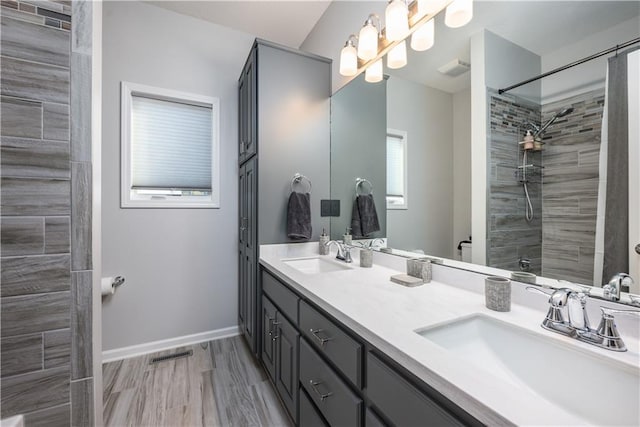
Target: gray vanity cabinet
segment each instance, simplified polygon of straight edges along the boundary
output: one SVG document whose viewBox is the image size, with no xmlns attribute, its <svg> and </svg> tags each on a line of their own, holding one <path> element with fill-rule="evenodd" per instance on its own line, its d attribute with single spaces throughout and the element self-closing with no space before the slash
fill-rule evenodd
<svg viewBox="0 0 640 427">
<path fill-rule="evenodd" d="M 298 426 L 340 426 L 367 427 L 431 425 L 436 426 L 477 426 L 481 424 L 467 413 L 427 384 L 409 373 L 399 364 L 383 355 L 380 351 L 360 336 L 273 275 L 262 266 L 260 273 L 263 297 L 261 323 L 262 330 L 261 359 L 287 409 Z"/>
<path fill-rule="evenodd" d="M 250 347 L 255 351 L 257 344 L 257 331 L 258 323 L 256 316 L 258 305 L 257 296 L 257 261 L 258 257 L 257 244 L 257 172 L 256 168 L 257 162 L 254 157 L 240 167 L 238 184 L 239 188 L 239 264 L 238 275 L 239 279 L 238 300 L 239 326 Z"/>
</svg>

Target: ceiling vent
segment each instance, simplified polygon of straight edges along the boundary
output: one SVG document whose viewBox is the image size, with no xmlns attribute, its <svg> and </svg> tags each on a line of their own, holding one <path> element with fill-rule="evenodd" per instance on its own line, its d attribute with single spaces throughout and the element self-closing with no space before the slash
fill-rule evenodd
<svg viewBox="0 0 640 427">
<path fill-rule="evenodd" d="M 470 70 L 470 63 L 463 61 L 459 59 L 455 59 L 437 69 L 441 73 L 451 77 L 456 77 L 462 75 Z"/>
</svg>

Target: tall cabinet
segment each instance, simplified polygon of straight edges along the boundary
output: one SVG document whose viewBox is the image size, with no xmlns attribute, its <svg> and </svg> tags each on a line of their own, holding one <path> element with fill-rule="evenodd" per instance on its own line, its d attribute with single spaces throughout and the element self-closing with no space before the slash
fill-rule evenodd
<svg viewBox="0 0 640 427">
<path fill-rule="evenodd" d="M 323 229 L 329 230 L 328 218 L 320 218 L 320 200 L 329 198 L 331 60 L 262 40 L 256 39 L 241 73 L 238 86 L 239 196 L 239 272 L 238 315 L 241 331 L 254 354 L 259 354 L 262 331 L 258 330 L 262 313 L 261 291 L 258 274 L 259 244 L 290 243 L 286 233 L 286 205 L 293 175 L 298 172 L 308 177 L 314 183 L 311 198 L 313 240 L 317 240 Z"/>
</svg>

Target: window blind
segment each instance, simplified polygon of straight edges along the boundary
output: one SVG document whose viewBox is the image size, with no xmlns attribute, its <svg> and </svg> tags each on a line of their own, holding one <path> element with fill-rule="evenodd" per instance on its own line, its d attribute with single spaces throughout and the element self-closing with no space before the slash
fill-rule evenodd
<svg viewBox="0 0 640 427">
<path fill-rule="evenodd" d="M 403 197 L 405 192 L 404 185 L 404 178 L 405 174 L 404 169 L 405 156 L 404 153 L 405 145 L 402 138 L 394 135 L 387 135 L 387 195 L 394 197 Z"/>
<path fill-rule="evenodd" d="M 132 189 L 174 189 L 211 190 L 212 132 L 212 108 L 132 95 L 131 149 Z"/>
</svg>

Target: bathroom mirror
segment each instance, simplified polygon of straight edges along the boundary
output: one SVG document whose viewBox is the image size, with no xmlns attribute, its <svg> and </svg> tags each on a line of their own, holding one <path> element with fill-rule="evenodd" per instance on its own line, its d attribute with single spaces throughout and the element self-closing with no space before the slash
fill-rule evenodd
<svg viewBox="0 0 640 427">
<path fill-rule="evenodd" d="M 353 223 L 353 217 L 359 222 L 359 215 L 356 202 L 356 194 L 365 197 L 372 197 L 379 226 L 377 231 L 365 230 L 365 235 L 370 238 L 383 237 L 387 234 L 387 216 L 385 212 L 386 188 L 386 80 L 376 84 L 370 84 L 364 81 L 364 76 L 359 76 L 332 96 L 331 103 L 331 198 L 340 201 L 340 216 L 330 217 L 331 239 L 340 240 L 347 229 L 356 234 L 356 238 L 363 237 L 357 230 L 362 225 Z"/>
<path fill-rule="evenodd" d="M 629 153 L 611 155 L 629 164 L 631 191 L 624 195 L 615 189 L 609 189 L 601 171 L 601 154 L 607 61 L 615 52 L 501 94 L 497 90 L 571 63 L 640 36 L 640 4 L 636 2 L 475 2 L 473 21 L 466 27 L 455 29 L 445 27 L 442 16 L 436 17 L 434 48 L 422 53 L 408 49 L 408 65 L 398 70 L 384 69 L 389 79 L 379 83 L 365 83 L 361 75 L 337 92 L 332 99 L 331 198 L 341 198 L 341 217 L 331 221 L 331 238 L 340 238 L 349 222 L 355 196 L 352 169 L 365 165 L 356 175 L 366 174 L 381 183 L 374 186 L 374 194 L 389 196 L 375 201 L 378 215 L 385 218 L 386 228 L 373 237 L 385 237 L 393 252 L 404 256 L 427 255 L 442 258 L 451 265 L 495 274 L 497 268 L 506 276 L 512 271 L 527 271 L 539 276 L 538 283 L 556 287 L 559 280 L 601 287 L 611 272 L 629 272 L 636 281 L 629 291 L 640 294 L 640 254 L 634 254 L 632 244 L 640 243 L 640 221 L 638 196 L 640 160 L 637 120 L 629 120 Z M 601 225 L 608 212 L 602 206 L 616 204 L 625 197 L 632 208 L 617 220 L 608 218 L 609 225 L 626 221 L 629 244 L 615 242 L 610 248 L 604 234 L 620 232 Z M 602 253 L 614 253 L 617 258 L 628 257 L 629 263 L 625 270 L 612 270 Z M 545 22 L 544 31 L 523 31 L 522 22 Z M 606 122 L 605 140 L 617 140 L 620 133 Z M 346 94 L 363 100 L 348 107 L 339 106 Z M 462 250 L 471 247 L 473 266 L 462 262 Z M 387 192 L 390 173 L 398 177 L 392 185 L 397 191 Z M 400 157 L 386 148 L 405 145 Z M 386 107 L 386 127 L 381 127 L 382 105 Z M 339 126 L 354 123 L 348 135 Z M 625 76 L 631 86 L 638 73 Z M 528 130 L 534 140 L 522 143 Z M 484 140 L 482 151 L 471 145 Z M 602 289 L 594 289 L 591 294 L 602 295 Z M 463 243 L 471 236 L 473 244 Z"/>
</svg>

